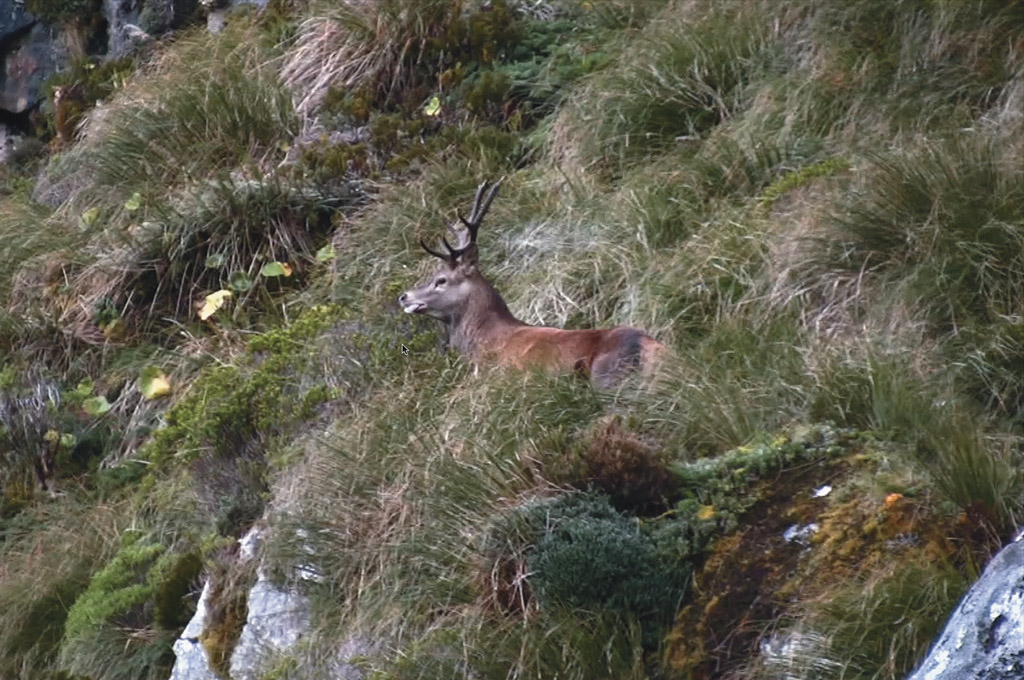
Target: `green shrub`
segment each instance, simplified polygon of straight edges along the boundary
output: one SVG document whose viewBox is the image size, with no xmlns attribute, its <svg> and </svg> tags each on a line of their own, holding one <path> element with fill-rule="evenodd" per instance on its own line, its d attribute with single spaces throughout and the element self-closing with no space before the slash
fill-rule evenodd
<svg viewBox="0 0 1024 680">
<path fill-rule="evenodd" d="M 70 641 L 86 636 L 95 629 L 112 620 L 129 627 L 142 628 L 147 620 L 140 610 L 148 601 L 152 593 L 152 587 L 139 578 L 144 577 L 166 550 L 163 545 L 142 540 L 138 534 L 131 533 L 124 536 L 122 548 L 109 564 L 93 575 L 88 588 L 76 601 L 69 611 L 65 631 L 65 638 Z"/>
<path fill-rule="evenodd" d="M 688 571 L 672 571 L 661 565 L 655 546 L 634 521 L 618 512 L 601 496 L 569 495 L 529 507 L 525 512 L 525 520 L 536 533 L 536 549 L 528 558 L 532 586 L 542 606 L 567 606 L 577 608 L 628 612 L 640 618 L 651 616 L 662 618 L 672 615 L 685 590 L 689 575 Z"/>
<path fill-rule="evenodd" d="M 122 534 L 122 545 L 110 561 L 92 576 L 86 589 L 69 609 L 57 663 L 59 667 L 73 673 L 118 680 L 167 676 L 174 657 L 170 648 L 182 625 L 184 604 L 180 601 L 170 602 L 175 593 L 184 595 L 182 569 L 195 569 L 187 554 L 180 557 L 160 543 L 135 532 Z M 174 623 L 173 629 L 161 630 L 153 628 L 155 607 L 158 603 L 163 623 Z"/>
</svg>

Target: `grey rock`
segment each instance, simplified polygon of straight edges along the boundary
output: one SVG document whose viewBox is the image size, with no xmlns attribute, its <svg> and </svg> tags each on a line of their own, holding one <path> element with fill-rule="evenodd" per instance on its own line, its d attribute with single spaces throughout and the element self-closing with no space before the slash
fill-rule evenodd
<svg viewBox="0 0 1024 680">
<path fill-rule="evenodd" d="M 21 136 L 16 133 L 6 126 L 0 123 L 0 166 L 8 163 L 15 154 Z"/>
<path fill-rule="evenodd" d="M 263 8 L 268 4 L 269 0 L 199 0 L 200 4 L 207 12 L 207 29 L 212 34 L 216 34 L 221 32 L 227 24 L 229 13 L 233 8 L 246 5 L 250 5 L 257 8 Z"/>
<path fill-rule="evenodd" d="M 137 0 L 103 0 L 103 13 L 108 23 L 108 40 L 107 53 L 108 57 L 116 59 L 128 55 L 135 47 L 134 41 L 127 33 L 125 26 L 131 24 L 136 26 L 139 22 L 141 3 Z"/>
<path fill-rule="evenodd" d="M 1016 541 L 1004 547 L 986 567 L 980 579 L 974 584 L 960 603 L 924 661 L 908 680 L 1021 680 L 1024 676 L 1024 541 L 1019 536 Z"/>
<path fill-rule="evenodd" d="M 257 570 L 257 581 L 248 594 L 247 617 L 240 638 L 231 655 L 229 669 L 232 680 L 256 680 L 262 677 L 266 666 L 273 663 L 277 656 L 290 650 L 311 625 L 311 608 L 308 598 L 293 590 L 285 590 L 273 584 L 261 570 Z M 220 680 L 211 668 L 204 649 L 199 641 L 204 629 L 210 585 L 206 582 L 195 614 L 173 647 L 176 657 L 170 680 Z M 263 538 L 259 529 L 253 528 L 239 542 L 239 560 L 244 563 L 256 558 Z M 352 675 L 352 667 L 346 662 L 364 648 L 354 646 L 346 657 L 339 653 L 339 678 L 360 680 L 361 675 Z"/>
<path fill-rule="evenodd" d="M 25 11 L 23 2 L 16 0 L 0 0 L 0 51 L 4 51 L 4 43 L 11 37 L 17 34 L 35 22 L 35 18 Z"/>
<path fill-rule="evenodd" d="M 336 661 L 331 676 L 337 680 L 365 680 L 365 672 L 352 663 L 358 658 L 369 656 L 373 653 L 374 647 L 365 637 L 353 636 L 346 639 L 339 648 Z"/>
<path fill-rule="evenodd" d="M 257 582 L 250 591 L 248 599 L 248 612 L 246 622 L 230 660 L 230 672 L 233 680 L 256 680 L 261 677 L 265 664 L 272 661 L 276 655 L 287 651 L 292 648 L 309 627 L 311 620 L 311 610 L 308 598 L 296 592 L 280 589 L 260 572 Z"/>
<path fill-rule="evenodd" d="M 189 622 L 179 638 L 173 645 L 173 649 L 176 660 L 169 680 L 220 680 L 219 676 L 211 669 L 206 652 L 199 639 L 204 629 L 210 594 L 210 584 L 208 580 L 202 591 L 195 614 Z"/>
<path fill-rule="evenodd" d="M 0 51 L 2 66 L 0 73 L 0 108 L 13 113 L 23 113 L 35 107 L 43 98 L 42 85 L 67 62 L 67 55 L 59 36 L 59 30 L 39 23 L 34 23 L 19 33 L 10 35 Z"/>
</svg>

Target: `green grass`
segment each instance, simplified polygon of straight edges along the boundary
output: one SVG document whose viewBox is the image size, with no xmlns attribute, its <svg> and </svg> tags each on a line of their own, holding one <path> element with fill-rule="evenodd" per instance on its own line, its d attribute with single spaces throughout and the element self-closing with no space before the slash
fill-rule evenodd
<svg viewBox="0 0 1024 680">
<path fill-rule="evenodd" d="M 831 536 L 780 562 L 778 621 L 747 621 L 738 642 L 781 627 L 803 632 L 821 660 L 815 678 L 898 678 L 916 662 L 979 563 L 1021 523 L 1024 305 L 1020 94 L 1024 85 L 1019 3 L 662 2 L 534 3 L 521 15 L 506 4 L 385 2 L 287 6 L 235 18 L 221 35 L 186 31 L 162 45 L 85 122 L 81 141 L 54 152 L 47 170 L 64 200 L 51 210 L 31 202 L 31 162 L 5 170 L 0 198 L 0 339 L 6 437 L 0 440 L 0 673 L 74 671 L 98 680 L 166 676 L 170 641 L 189 614 L 196 572 L 212 573 L 223 596 L 206 644 L 223 663 L 236 639 L 254 567 L 237 565 L 228 546 L 257 520 L 268 530 L 261 557 L 268 574 L 310 596 L 315 625 L 301 645 L 276 659 L 275 678 L 325 673 L 339 646 L 355 637 L 375 643 L 358 664 L 375 678 L 678 678 L 668 639 L 701 640 L 677 607 L 734 595 L 688 590 L 737 543 L 763 541 L 746 512 L 770 516 L 782 494 L 795 523 L 839 523 L 833 514 L 859 498 L 842 564 L 827 565 Z M 433 321 L 401 315 L 394 300 L 437 264 L 417 244 L 441 236 L 483 178 L 507 180 L 480 235 L 481 267 L 521 319 L 560 327 L 638 326 L 669 346 L 656 375 L 599 393 L 578 378 L 492 370 L 444 353 Z M 933 546 L 964 545 L 928 567 L 884 567 L 872 543 L 886 515 L 881 486 L 905 493 Z M 33 489 L 34 442 L 49 429 L 90 444 L 88 460 L 59 459 L 57 499 Z M 62 402 L 38 409 L 30 428 L 10 407 L 37 379 L 52 381 Z M 138 376 L 154 367 L 167 373 L 173 394 L 149 401 L 139 393 Z M 210 321 L 198 321 L 195 304 L 222 287 L 234 296 Z M 722 668 L 759 667 L 757 646 L 720 652 Z M 327 133 L 363 126 L 369 136 L 356 145 L 329 146 Z M 804 480 L 827 471 L 834 495 L 812 500 Z M 262 278 L 260 268 L 277 260 L 293 267 L 291 277 Z M 111 411 L 90 416 L 84 400 L 103 395 Z"/>
<path fill-rule="evenodd" d="M 939 563 L 932 565 L 911 565 L 896 567 L 888 574 L 866 582 L 858 581 L 832 594 L 830 601 L 815 603 L 820 612 L 813 621 L 818 629 L 799 633 L 811 649 L 797 649 L 796 658 L 779 659 L 782 675 L 773 675 L 771 663 L 767 668 L 770 677 L 786 677 L 795 670 L 808 673 L 827 673 L 826 677 L 840 677 L 862 680 L 893 680 L 903 678 L 917 666 L 933 640 L 943 629 L 942 617 L 955 606 L 965 589 L 965 578 L 948 564 Z"/>
</svg>

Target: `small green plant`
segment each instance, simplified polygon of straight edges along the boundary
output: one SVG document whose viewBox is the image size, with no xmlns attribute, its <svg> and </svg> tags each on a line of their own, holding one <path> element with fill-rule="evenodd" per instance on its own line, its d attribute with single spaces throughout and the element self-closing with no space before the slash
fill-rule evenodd
<svg viewBox="0 0 1024 680">
<path fill-rule="evenodd" d="M 850 166 L 848 162 L 839 158 L 830 158 L 803 167 L 795 171 L 787 173 L 781 176 L 764 189 L 760 202 L 760 207 L 764 210 L 770 210 L 777 201 L 789 192 L 807 185 L 816 179 L 827 177 L 846 171 Z"/>
<path fill-rule="evenodd" d="M 123 625 L 138 628 L 145 625 L 145 618 L 139 616 L 138 609 L 147 602 L 151 594 L 151 586 L 138 580 L 139 570 L 146 574 L 166 549 L 163 545 L 144 541 L 136 534 L 130 533 L 125 535 L 122 548 L 111 562 L 92 577 L 88 588 L 69 611 L 65 631 L 65 639 L 72 640 L 88 635 L 97 627 L 116 619 Z"/>
</svg>

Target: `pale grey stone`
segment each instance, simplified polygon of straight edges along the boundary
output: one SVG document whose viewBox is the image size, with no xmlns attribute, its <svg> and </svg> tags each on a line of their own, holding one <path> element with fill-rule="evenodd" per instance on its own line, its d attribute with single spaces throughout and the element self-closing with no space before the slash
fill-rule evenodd
<svg viewBox="0 0 1024 680">
<path fill-rule="evenodd" d="M 922 664 L 907 680 L 1021 680 L 1024 676 L 1024 541 L 1019 538 L 999 551 L 960 603 Z"/>
<path fill-rule="evenodd" d="M 210 668 L 209 659 L 200 641 L 200 637 L 204 629 L 210 594 L 210 584 L 208 580 L 202 590 L 195 614 L 185 628 L 178 640 L 174 643 L 173 648 L 176 660 L 169 680 L 220 680 L 216 673 Z"/>
</svg>

